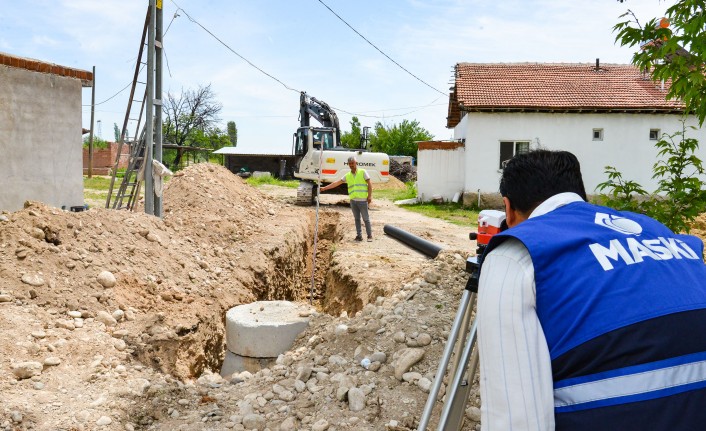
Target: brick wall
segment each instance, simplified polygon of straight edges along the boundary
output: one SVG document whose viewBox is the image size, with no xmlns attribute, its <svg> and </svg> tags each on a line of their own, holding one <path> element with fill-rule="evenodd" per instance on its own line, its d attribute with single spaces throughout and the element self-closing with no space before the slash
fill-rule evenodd
<svg viewBox="0 0 706 431">
<path fill-rule="evenodd" d="M 98 149 L 94 148 L 93 155 L 92 173 L 96 175 L 110 175 L 116 159 L 118 146 L 118 143 L 114 142 L 109 142 L 109 147 L 105 149 Z M 118 168 L 126 168 L 128 164 L 130 149 L 129 145 L 123 144 L 121 151 L 121 155 Z M 89 153 L 88 148 L 83 148 L 83 169 L 85 175 L 88 171 L 88 159 Z"/>
</svg>

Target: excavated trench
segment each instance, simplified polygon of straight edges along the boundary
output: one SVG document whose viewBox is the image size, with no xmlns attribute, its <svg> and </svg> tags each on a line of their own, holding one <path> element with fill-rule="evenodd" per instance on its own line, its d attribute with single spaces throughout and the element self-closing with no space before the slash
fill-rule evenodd
<svg viewBox="0 0 706 431">
<path fill-rule="evenodd" d="M 319 212 L 318 231 L 316 246 L 316 260 L 312 261 L 316 220 L 315 213 L 311 210 L 309 219 L 278 236 L 282 240 L 267 247 L 257 259 L 253 258 L 248 267 L 247 283 L 257 301 L 272 301 L 279 300 L 308 303 L 313 292 L 313 306 L 320 312 L 337 315 L 344 311 L 351 315 L 363 308 L 365 299 L 357 296 L 358 285 L 353 275 L 332 264 L 334 253 L 343 237 L 339 213 L 334 211 Z M 212 307 L 210 313 L 200 313 L 193 324 L 156 334 L 145 344 L 135 350 L 135 355 L 145 363 L 149 363 L 161 371 L 184 380 L 201 375 L 206 368 L 216 372 L 221 369 L 226 352 L 225 333 L 225 313 L 238 303 L 220 303 Z M 312 289 L 312 263 L 316 266 Z M 160 322 L 153 322 L 151 328 L 159 326 Z"/>
</svg>

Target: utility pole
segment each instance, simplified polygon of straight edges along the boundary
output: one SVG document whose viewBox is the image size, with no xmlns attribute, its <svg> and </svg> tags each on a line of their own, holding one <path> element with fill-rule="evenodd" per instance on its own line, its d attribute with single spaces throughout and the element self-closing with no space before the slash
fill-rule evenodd
<svg viewBox="0 0 706 431">
<path fill-rule="evenodd" d="M 162 130 L 162 78 L 163 24 L 163 15 L 162 0 L 156 0 L 156 18 L 155 41 L 155 98 L 154 103 L 156 107 L 155 114 L 155 139 L 154 158 L 161 163 L 162 161 L 162 147 L 163 141 Z M 163 208 L 162 197 L 155 195 L 154 202 L 154 215 L 161 217 Z"/>
<path fill-rule="evenodd" d="M 155 0 L 149 0 L 150 15 L 148 29 L 147 79 L 147 93 L 145 135 L 146 144 L 144 172 L 145 194 L 145 214 L 154 215 L 154 184 L 152 176 L 153 169 L 152 164 L 153 157 L 154 133 L 154 83 L 155 29 L 156 5 Z"/>
<path fill-rule="evenodd" d="M 89 141 L 88 156 L 88 178 L 92 178 L 93 154 L 93 147 L 94 125 L 95 99 L 95 72 L 95 66 L 93 66 L 92 94 L 91 111 L 91 121 Z"/>
</svg>

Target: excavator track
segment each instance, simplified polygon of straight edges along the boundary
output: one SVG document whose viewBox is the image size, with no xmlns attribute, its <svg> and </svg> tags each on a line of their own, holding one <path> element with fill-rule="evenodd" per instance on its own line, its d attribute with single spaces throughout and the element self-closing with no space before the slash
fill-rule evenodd
<svg viewBox="0 0 706 431">
<path fill-rule="evenodd" d="M 311 206 L 314 202 L 314 183 L 307 181 L 301 181 L 297 189 L 296 205 L 305 206 Z"/>
</svg>

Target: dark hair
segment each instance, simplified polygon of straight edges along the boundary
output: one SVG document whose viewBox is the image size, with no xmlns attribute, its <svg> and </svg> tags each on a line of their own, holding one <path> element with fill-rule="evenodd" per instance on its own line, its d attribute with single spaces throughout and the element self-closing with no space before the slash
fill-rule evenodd
<svg viewBox="0 0 706 431">
<path fill-rule="evenodd" d="M 545 200 L 558 193 L 571 192 L 578 194 L 586 202 L 587 198 L 578 160 L 572 153 L 565 151 L 533 150 L 527 153 L 517 155 L 507 161 L 502 174 L 499 191 L 502 196 L 508 198 L 512 209 L 525 213 L 529 213 Z"/>
</svg>

